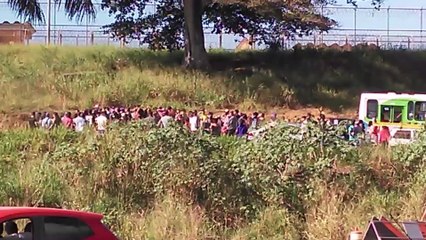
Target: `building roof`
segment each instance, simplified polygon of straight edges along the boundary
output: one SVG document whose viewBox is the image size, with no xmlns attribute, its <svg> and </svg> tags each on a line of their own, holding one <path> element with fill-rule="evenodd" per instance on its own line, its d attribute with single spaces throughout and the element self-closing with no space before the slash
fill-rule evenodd
<svg viewBox="0 0 426 240">
<path fill-rule="evenodd" d="M 4 23 L 0 23 L 0 30 L 9 30 L 13 29 L 20 30 L 25 30 L 29 31 L 31 35 L 35 33 L 36 31 L 34 27 L 33 27 L 31 23 L 27 22 L 22 23 L 18 21 L 11 23 L 7 21 L 2 22 Z"/>
</svg>

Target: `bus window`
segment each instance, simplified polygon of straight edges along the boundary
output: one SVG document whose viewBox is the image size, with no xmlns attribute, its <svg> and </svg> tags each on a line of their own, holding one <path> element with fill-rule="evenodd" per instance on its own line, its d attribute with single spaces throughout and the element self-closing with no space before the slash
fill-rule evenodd
<svg viewBox="0 0 426 240">
<path fill-rule="evenodd" d="M 388 106 L 382 106 L 381 113 L 381 119 L 379 119 L 383 122 L 390 122 L 390 116 L 391 108 Z"/>
<path fill-rule="evenodd" d="M 400 123 L 402 120 L 403 107 L 398 106 L 394 106 L 396 107 L 393 107 L 393 122 L 396 123 Z"/>
<path fill-rule="evenodd" d="M 426 102 L 416 102 L 415 105 L 415 120 L 420 121 L 425 121 L 426 107 Z"/>
<path fill-rule="evenodd" d="M 414 118 L 414 111 L 415 113 L 414 109 L 415 110 L 413 101 L 409 101 L 408 104 L 408 114 L 407 119 L 409 120 L 413 120 Z"/>
<path fill-rule="evenodd" d="M 370 100 L 367 101 L 367 118 L 372 119 L 377 117 L 378 107 L 378 102 L 379 101 L 370 99 Z"/>
</svg>

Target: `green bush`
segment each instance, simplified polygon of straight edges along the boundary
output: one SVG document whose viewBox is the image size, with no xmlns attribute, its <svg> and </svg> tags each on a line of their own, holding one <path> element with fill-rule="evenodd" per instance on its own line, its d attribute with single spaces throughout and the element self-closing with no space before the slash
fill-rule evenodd
<svg viewBox="0 0 426 240">
<path fill-rule="evenodd" d="M 391 152 L 373 147 L 355 148 L 338 138 L 338 129 L 323 130 L 312 127 L 303 140 L 293 136 L 300 134 L 299 130 L 282 125 L 254 141 L 248 141 L 231 137 L 213 137 L 206 135 L 191 134 L 179 126 L 159 130 L 138 122 L 124 126 L 114 125 L 105 137 L 99 137 L 90 131 L 80 134 L 61 129 L 50 132 L 26 130 L 12 130 L 1 133 L 0 161 L 3 184 L 0 185 L 0 204 L 7 205 L 59 206 L 105 213 L 105 219 L 123 239 L 160 239 L 174 235 L 176 239 L 215 239 L 219 238 L 230 239 L 342 239 L 354 226 L 363 227 L 372 214 L 390 214 L 399 218 L 417 218 L 424 202 L 424 157 L 425 151 L 423 140 L 409 146 L 391 148 Z"/>
</svg>

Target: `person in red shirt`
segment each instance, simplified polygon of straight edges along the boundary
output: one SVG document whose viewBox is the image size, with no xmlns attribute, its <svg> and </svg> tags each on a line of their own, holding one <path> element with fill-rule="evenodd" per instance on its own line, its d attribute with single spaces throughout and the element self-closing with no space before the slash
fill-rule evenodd
<svg viewBox="0 0 426 240">
<path fill-rule="evenodd" d="M 372 122 L 374 121 L 370 121 L 368 125 L 368 131 L 370 138 L 371 142 L 375 144 L 379 143 L 378 142 L 379 127 Z"/>
<path fill-rule="evenodd" d="M 61 120 L 64 127 L 68 129 L 72 129 L 73 127 L 73 119 L 71 117 L 71 113 L 69 112 L 67 112 L 62 118 Z"/>
<path fill-rule="evenodd" d="M 378 135 L 378 140 L 379 144 L 381 144 L 385 146 L 388 146 L 389 142 L 391 138 L 391 135 L 388 127 L 387 126 L 383 126 L 380 131 Z"/>
</svg>

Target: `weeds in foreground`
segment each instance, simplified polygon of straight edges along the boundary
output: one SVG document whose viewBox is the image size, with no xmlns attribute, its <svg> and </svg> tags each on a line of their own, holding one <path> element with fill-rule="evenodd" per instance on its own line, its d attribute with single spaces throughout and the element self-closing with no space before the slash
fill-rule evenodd
<svg viewBox="0 0 426 240">
<path fill-rule="evenodd" d="M 264 138 L 251 142 L 233 138 L 215 138 L 203 135 L 193 135 L 178 127 L 163 129 L 152 129 L 138 123 L 126 126 L 114 126 L 105 138 L 99 139 L 89 132 L 80 134 L 59 129 L 49 133 L 36 130 L 12 130 L 0 133 L 0 159 L 2 182 L 0 186 L 0 203 L 4 205 L 55 206 L 100 212 L 105 214 L 105 221 L 124 239 L 343 239 L 353 227 L 363 227 L 372 216 L 382 214 L 401 220 L 419 218 L 426 199 L 424 193 L 424 153 L 421 142 L 408 146 L 392 148 L 392 152 L 384 154 L 383 165 L 373 165 L 370 153 L 374 148 L 357 149 L 336 138 L 339 133 L 335 130 L 326 133 L 314 128 L 310 133 L 311 138 L 301 141 L 291 137 L 297 130 L 282 126 L 267 134 Z M 394 179 L 383 188 L 382 179 Z M 335 167 L 350 167 L 352 171 L 341 171 Z M 391 171 L 386 167 L 389 163 L 396 169 Z"/>
</svg>

